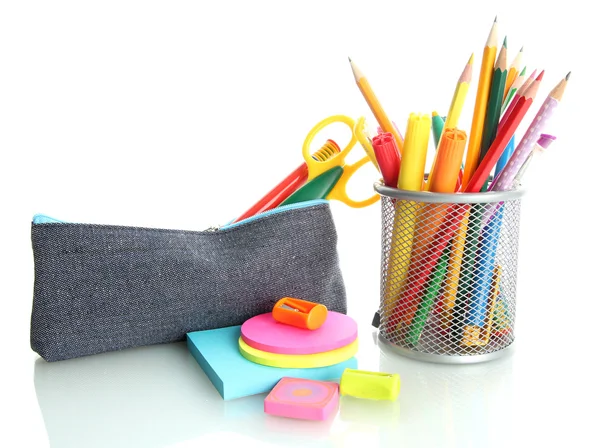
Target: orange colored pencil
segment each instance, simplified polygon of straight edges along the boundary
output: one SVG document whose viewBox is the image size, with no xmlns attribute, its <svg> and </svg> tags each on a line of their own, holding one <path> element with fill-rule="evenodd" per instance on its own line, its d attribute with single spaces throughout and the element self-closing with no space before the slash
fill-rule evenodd
<svg viewBox="0 0 600 448">
<path fill-rule="evenodd" d="M 489 34 L 486 44 L 484 48 L 479 77 L 479 81 L 469 137 L 465 167 L 463 175 L 463 184 L 468 183 L 478 165 L 480 147 L 481 143 L 486 112 L 492 77 L 493 70 L 496 59 L 497 47 L 497 20 L 495 19 Z"/>
</svg>

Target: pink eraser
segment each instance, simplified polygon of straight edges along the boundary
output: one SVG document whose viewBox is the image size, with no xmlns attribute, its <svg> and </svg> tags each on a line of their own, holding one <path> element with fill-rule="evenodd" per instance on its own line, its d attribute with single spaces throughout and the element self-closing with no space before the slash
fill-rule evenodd
<svg viewBox="0 0 600 448">
<path fill-rule="evenodd" d="M 337 411 L 339 403 L 339 387 L 338 383 L 287 377 L 283 377 L 276 385 L 265 399 L 264 404 L 264 412 L 268 414 L 292 418 L 310 420 L 325 420 L 333 413 Z"/>
</svg>

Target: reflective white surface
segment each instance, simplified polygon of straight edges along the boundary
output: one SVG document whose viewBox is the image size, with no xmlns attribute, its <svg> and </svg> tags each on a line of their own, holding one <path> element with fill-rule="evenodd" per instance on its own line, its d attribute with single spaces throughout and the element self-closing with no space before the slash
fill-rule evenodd
<svg viewBox="0 0 600 448">
<path fill-rule="evenodd" d="M 482 2 L 474 0 L 411 2 L 305 1 L 159 2 L 126 0 L 94 2 L 61 1 L 0 2 L 0 190 L 2 194 L 0 244 L 0 447 L 208 447 L 235 444 L 246 447 L 426 447 L 597 446 L 599 389 L 596 361 L 600 304 L 598 291 L 597 174 L 600 159 L 594 127 L 597 110 L 596 24 L 586 2 Z M 264 394 L 224 403 L 182 343 L 134 349 L 48 364 L 29 349 L 29 332 L 33 279 L 30 220 L 36 212 L 68 221 L 197 230 L 226 222 L 239 215 L 301 162 L 301 146 L 307 132 L 321 119 L 339 113 L 374 121 L 351 76 L 347 56 L 358 62 L 391 117 L 402 129 L 410 112 L 443 112 L 450 102 L 456 79 L 472 51 L 478 67 L 483 43 L 497 14 L 501 37 L 508 35 L 510 60 L 522 45 L 528 71 L 546 69 L 543 87 L 531 110 L 535 112 L 554 83 L 572 69 L 571 81 L 550 132 L 559 138 L 548 151 L 532 163 L 524 182 L 528 190 L 522 208 L 517 299 L 516 343 L 508 356 L 479 365 L 440 365 L 409 360 L 379 345 L 370 324 L 379 299 L 380 227 L 379 204 L 360 211 L 332 202 L 338 237 L 338 251 L 348 296 L 349 314 L 358 321 L 360 334 L 359 368 L 400 373 L 402 390 L 396 404 L 344 399 L 331 422 L 305 422 L 268 416 L 261 411 Z M 459 125 L 468 131 L 476 88 L 472 84 Z M 366 196 L 378 174 L 370 171 L 356 185 Z"/>
</svg>

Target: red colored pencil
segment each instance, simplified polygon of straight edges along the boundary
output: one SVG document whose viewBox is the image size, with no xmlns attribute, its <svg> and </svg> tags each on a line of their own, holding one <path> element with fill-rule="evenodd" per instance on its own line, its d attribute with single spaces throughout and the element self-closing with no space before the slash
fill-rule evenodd
<svg viewBox="0 0 600 448">
<path fill-rule="evenodd" d="M 531 105 L 537 93 L 539 86 L 544 74 L 543 70 L 539 75 L 518 100 L 510 115 L 506 120 L 505 124 L 498 132 L 496 137 L 485 156 L 478 166 L 475 172 L 464 189 L 464 192 L 469 193 L 480 192 L 490 173 L 494 167 Z"/>
</svg>

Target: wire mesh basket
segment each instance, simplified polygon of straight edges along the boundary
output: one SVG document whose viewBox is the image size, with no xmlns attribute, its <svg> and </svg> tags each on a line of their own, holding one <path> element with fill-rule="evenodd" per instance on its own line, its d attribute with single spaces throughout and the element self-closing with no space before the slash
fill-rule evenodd
<svg viewBox="0 0 600 448">
<path fill-rule="evenodd" d="M 375 190 L 381 195 L 382 227 L 381 287 L 379 338 L 406 356 L 435 362 L 454 363 L 480 362 L 497 357 L 514 342 L 520 207 L 523 192 L 519 190 L 470 194 L 447 194 L 398 190 L 375 183 Z"/>
</svg>

